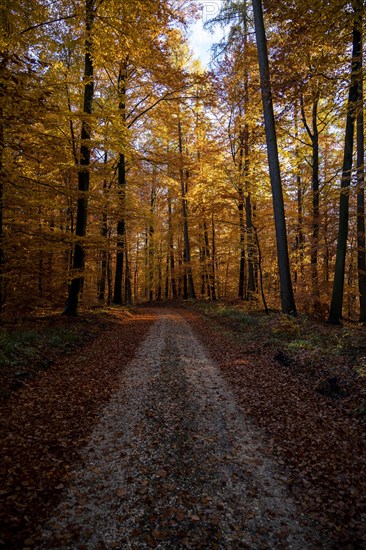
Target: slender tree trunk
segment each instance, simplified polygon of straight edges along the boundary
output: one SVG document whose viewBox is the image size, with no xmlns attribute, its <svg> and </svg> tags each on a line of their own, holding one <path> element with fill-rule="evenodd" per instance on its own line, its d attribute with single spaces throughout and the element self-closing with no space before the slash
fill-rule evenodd
<svg viewBox="0 0 366 550">
<path fill-rule="evenodd" d="M 296 167 L 297 200 L 297 225 L 296 248 L 297 253 L 295 279 L 298 283 L 300 273 L 302 281 L 304 277 L 304 241 L 305 243 L 303 228 L 303 195 L 304 193 L 301 176 L 301 171 L 299 149 L 298 143 L 295 147 Z M 296 101 L 294 111 L 295 133 L 296 140 L 299 134 L 298 127 L 298 104 Z"/>
<path fill-rule="evenodd" d="M 351 177 L 353 149 L 354 129 L 358 92 L 357 71 L 359 43 L 359 34 L 356 23 L 357 17 L 355 13 L 355 22 L 353 30 L 353 49 L 352 54 L 351 77 L 348 99 L 344 151 L 339 209 L 339 221 L 337 247 L 332 297 L 328 322 L 331 324 L 339 324 L 342 317 L 342 312 L 344 288 L 345 264 L 347 247 L 349 212 L 349 189 Z"/>
<path fill-rule="evenodd" d="M 84 94 L 83 117 L 81 131 L 80 159 L 78 173 L 78 191 L 79 195 L 77 203 L 76 234 L 77 240 L 74 247 L 73 264 L 73 277 L 69 289 L 68 299 L 64 312 L 65 315 L 76 316 L 79 302 L 79 297 L 83 284 L 83 272 L 85 264 L 85 246 L 84 242 L 87 228 L 88 197 L 90 177 L 91 137 L 91 119 L 92 112 L 94 91 L 92 47 L 92 33 L 95 13 L 94 12 L 95 0 L 86 0 L 85 5 L 86 36 L 85 43 L 84 80 Z"/>
<path fill-rule="evenodd" d="M 249 152 L 250 154 L 249 143 L 250 135 L 248 122 L 246 121 L 244 125 L 244 183 L 246 192 L 244 204 L 245 206 L 245 216 L 247 251 L 247 262 L 248 266 L 247 273 L 247 282 L 245 290 L 245 299 L 252 298 L 255 291 L 254 268 L 253 254 L 254 250 L 252 240 L 252 212 L 251 199 L 249 185 L 249 171 L 250 165 Z M 248 74 L 246 70 L 244 77 L 245 82 L 244 103 L 245 116 L 248 117 L 249 89 L 248 78 Z"/>
<path fill-rule="evenodd" d="M 240 300 L 244 300 L 246 296 L 246 265 L 245 242 L 245 235 L 244 212 L 244 193 L 242 188 L 239 188 L 239 200 L 238 204 L 239 216 L 239 247 L 240 251 L 239 268 L 239 280 L 238 297 Z"/>
<path fill-rule="evenodd" d="M 148 238 L 148 265 L 149 297 L 149 301 L 153 301 L 154 297 L 154 286 L 155 256 L 155 248 L 154 235 L 155 231 L 153 222 L 155 210 L 156 194 L 156 190 L 153 184 L 151 189 L 150 204 L 150 222 Z"/>
<path fill-rule="evenodd" d="M 169 253 L 170 273 L 171 287 L 172 295 L 173 299 L 177 299 L 178 294 L 177 289 L 175 269 L 174 246 L 173 238 L 172 215 L 172 208 L 170 191 L 168 191 L 168 220 L 169 242 Z"/>
<path fill-rule="evenodd" d="M 211 253 L 210 255 L 209 237 L 207 223 L 205 218 L 205 214 L 203 211 L 203 230 L 204 252 L 205 278 L 205 284 L 207 296 L 212 300 L 212 275 L 209 267 L 210 263 L 210 259 Z"/>
<path fill-rule="evenodd" d="M 101 263 L 101 272 L 99 285 L 98 300 L 104 304 L 105 296 L 107 277 L 108 249 L 107 241 L 108 229 L 108 218 L 106 205 L 104 203 L 102 214 L 101 234 L 102 240 Z M 103 182 L 103 197 L 105 200 L 108 188 L 108 187 L 106 178 Z M 108 155 L 107 150 L 104 155 L 104 165 L 108 164 L 107 163 Z"/>
<path fill-rule="evenodd" d="M 275 123 L 272 99 L 266 37 L 265 32 L 262 5 L 261 0 L 252 0 L 254 15 L 260 75 L 262 98 L 264 114 L 268 159 L 273 201 L 275 224 L 278 262 L 280 283 L 282 311 L 287 314 L 296 315 L 296 309 L 290 273 L 284 205 L 279 163 Z"/>
<path fill-rule="evenodd" d="M 301 99 L 301 110 L 302 120 L 305 128 L 311 141 L 312 151 L 312 218 L 311 255 L 311 277 L 312 297 L 314 308 L 319 307 L 320 294 L 319 289 L 318 264 L 319 223 L 319 134 L 317 122 L 318 102 L 319 100 L 318 93 L 314 98 L 312 109 L 312 128 L 311 130 L 307 122 L 302 96 Z"/>
<path fill-rule="evenodd" d="M 134 293 L 134 298 L 135 304 L 138 300 L 139 296 L 138 290 L 139 278 L 139 239 L 137 239 L 136 248 L 136 257 L 135 261 L 134 278 L 133 277 L 134 285 L 134 290 L 133 295 Z"/>
<path fill-rule="evenodd" d="M 157 300 L 160 301 L 162 300 L 162 259 L 163 255 L 162 248 L 162 242 L 161 240 L 159 249 L 158 266 L 158 281 L 157 296 Z"/>
<path fill-rule="evenodd" d="M 119 203 L 119 219 L 117 223 L 117 247 L 115 273 L 115 277 L 113 303 L 120 306 L 123 302 L 123 295 L 122 291 L 123 281 L 123 274 L 125 251 L 126 225 L 125 217 L 126 201 L 126 166 L 124 149 L 119 154 L 117 183 L 118 187 Z M 120 71 L 118 77 L 119 109 L 123 125 L 125 125 L 126 119 L 126 99 L 127 63 L 121 63 Z"/>
<path fill-rule="evenodd" d="M 215 230 L 214 215 L 212 212 L 211 221 L 211 228 L 212 242 L 212 246 L 211 273 L 211 296 L 213 301 L 216 301 L 217 297 L 216 288 L 216 272 L 215 268 L 216 256 L 216 243 Z"/>
<path fill-rule="evenodd" d="M 365 210 L 364 187 L 365 183 L 364 168 L 364 125 L 363 102 L 363 67 L 362 30 L 363 26 L 362 5 L 362 1 L 355 4 L 356 17 L 355 26 L 357 48 L 357 61 L 355 69 L 357 84 L 357 168 L 357 183 L 358 187 L 357 198 L 357 238 L 358 260 L 358 277 L 359 299 L 360 310 L 359 317 L 359 322 L 366 323 L 366 272 L 365 227 Z"/>
<path fill-rule="evenodd" d="M 5 88 L 3 74 L 5 67 L 5 62 L 3 59 L 0 64 L 0 313 L 5 302 L 5 276 L 4 272 L 5 264 L 4 237 L 4 224 L 3 220 L 4 204 L 4 180 L 5 180 L 3 168 L 4 140 L 4 132 L 5 128 L 3 108 L 3 102 L 5 95 Z"/>
<path fill-rule="evenodd" d="M 317 125 L 317 113 L 318 99 L 315 99 L 313 106 L 312 121 L 313 132 L 312 147 L 312 205 L 313 209 L 312 230 L 311 255 L 311 265 L 312 291 L 314 304 L 318 303 L 320 298 L 318 272 L 318 253 L 319 231 L 319 135 Z"/>
<path fill-rule="evenodd" d="M 126 242 L 125 251 L 125 303 L 127 304 L 131 304 L 132 302 L 132 289 L 131 276 L 128 251 L 127 243 Z"/>
<path fill-rule="evenodd" d="M 258 236 L 258 232 L 255 226 L 253 228 L 257 249 L 258 257 L 259 281 L 260 280 L 261 295 L 265 312 L 267 315 L 269 312 L 264 292 L 263 279 L 262 258 L 260 244 Z"/>
<path fill-rule="evenodd" d="M 256 291 L 255 270 L 255 245 L 253 241 L 253 229 L 252 212 L 251 195 L 248 190 L 245 201 L 246 221 L 247 243 L 248 267 L 248 299 L 254 299 Z"/>
<path fill-rule="evenodd" d="M 178 134 L 179 142 L 180 164 L 181 162 L 180 171 L 181 195 L 183 226 L 184 250 L 184 261 L 186 281 L 187 287 L 185 293 L 185 299 L 189 298 L 194 299 L 196 298 L 193 279 L 191 261 L 190 242 L 189 238 L 188 217 L 188 207 L 186 195 L 187 191 L 187 185 L 184 173 L 183 156 L 182 131 L 180 119 L 178 121 Z"/>
</svg>

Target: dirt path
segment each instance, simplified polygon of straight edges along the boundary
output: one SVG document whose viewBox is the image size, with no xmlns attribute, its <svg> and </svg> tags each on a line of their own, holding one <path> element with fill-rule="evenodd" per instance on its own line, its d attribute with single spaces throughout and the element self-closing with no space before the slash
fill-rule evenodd
<svg viewBox="0 0 366 550">
<path fill-rule="evenodd" d="M 47 548 L 113 549 L 172 548 L 234 549 L 239 548 L 305 548 L 314 547 L 309 540 L 309 526 L 287 493 L 279 471 L 260 451 L 260 434 L 256 434 L 237 405 L 233 393 L 183 317 L 176 312 L 162 309 L 135 357 L 124 372 L 119 389 L 101 412 L 98 422 L 83 453 L 82 463 L 73 474 L 71 484 L 55 514 L 44 529 L 42 547 Z"/>
</svg>

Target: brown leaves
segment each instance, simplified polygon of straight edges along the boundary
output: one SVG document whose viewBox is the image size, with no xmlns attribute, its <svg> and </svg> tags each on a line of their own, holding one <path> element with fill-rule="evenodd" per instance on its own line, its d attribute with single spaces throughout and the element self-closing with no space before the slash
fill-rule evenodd
<svg viewBox="0 0 366 550">
<path fill-rule="evenodd" d="M 70 477 L 70 465 L 78 460 L 78 450 L 86 441 L 99 409 L 117 387 L 120 374 L 125 365 L 131 359 L 153 320 L 152 316 L 137 315 L 118 318 L 117 312 L 108 324 L 109 328 L 94 341 L 85 346 L 76 357 L 61 358 L 55 365 L 28 382 L 25 388 L 15 393 L 12 399 L 2 404 L 0 412 L 0 431 L 2 454 L 0 465 L 0 485 L 2 489 L 0 496 L 0 544 L 13 549 L 26 547 L 28 542 L 38 536 L 38 524 L 53 508 L 62 494 Z M 119 499 L 124 496 L 119 492 Z"/>
<path fill-rule="evenodd" d="M 240 339 L 227 337 L 230 326 L 225 324 L 225 332 L 215 330 L 207 322 L 188 311 L 186 316 L 211 354 L 219 364 L 223 375 L 230 383 L 244 412 L 268 434 L 267 448 L 263 450 L 276 459 L 284 474 L 279 478 L 286 483 L 307 515 L 319 522 L 326 537 L 337 547 L 362 547 L 366 545 L 362 515 L 365 504 L 366 485 L 365 442 L 362 428 L 355 418 L 350 417 L 346 407 L 336 407 L 317 393 L 316 386 L 306 372 L 307 365 L 281 365 L 271 359 L 271 355 L 260 354 L 259 350 L 266 349 L 263 336 L 257 326 L 255 338 L 256 356 L 246 356 L 246 346 L 242 345 Z M 280 322 L 280 330 L 298 334 L 297 322 Z"/>
</svg>

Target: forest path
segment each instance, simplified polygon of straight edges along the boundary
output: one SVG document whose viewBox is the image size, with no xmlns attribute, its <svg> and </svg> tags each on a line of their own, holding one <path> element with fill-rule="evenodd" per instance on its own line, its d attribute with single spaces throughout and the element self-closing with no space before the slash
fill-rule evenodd
<svg viewBox="0 0 366 550">
<path fill-rule="evenodd" d="M 176 310 L 156 309 L 157 319 L 123 374 L 119 389 L 101 413 L 63 499 L 44 529 L 42 548 L 124 549 L 160 548 L 173 549 L 184 548 L 221 549 L 252 548 L 307 548 L 306 523 L 288 494 L 277 466 L 260 452 L 260 433 L 254 431 L 236 403 L 235 396 L 208 353 L 196 338 L 188 322 Z"/>
</svg>

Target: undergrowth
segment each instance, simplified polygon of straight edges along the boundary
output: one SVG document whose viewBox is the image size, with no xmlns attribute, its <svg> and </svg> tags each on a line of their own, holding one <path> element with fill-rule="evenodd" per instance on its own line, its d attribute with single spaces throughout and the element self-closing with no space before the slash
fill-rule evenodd
<svg viewBox="0 0 366 550">
<path fill-rule="evenodd" d="M 274 362 L 278 369 L 288 369 L 305 384 L 312 387 L 321 396 L 340 406 L 341 402 L 348 414 L 366 421 L 366 328 L 356 323 L 345 323 L 340 326 L 332 326 L 303 314 L 295 318 L 276 312 L 271 312 L 267 315 L 260 311 L 252 311 L 243 304 L 209 303 L 196 302 L 192 307 L 210 320 L 211 327 L 245 355 L 260 359 L 264 357 Z"/>
<path fill-rule="evenodd" d="M 0 398 L 9 398 L 13 391 L 23 386 L 41 370 L 48 368 L 58 357 L 70 354 L 85 343 L 92 340 L 95 336 L 114 322 L 114 318 L 110 311 L 99 309 L 84 312 L 77 318 L 62 317 L 58 314 L 50 314 L 26 319 L 22 322 L 13 325 L 9 323 L 0 329 Z"/>
</svg>

